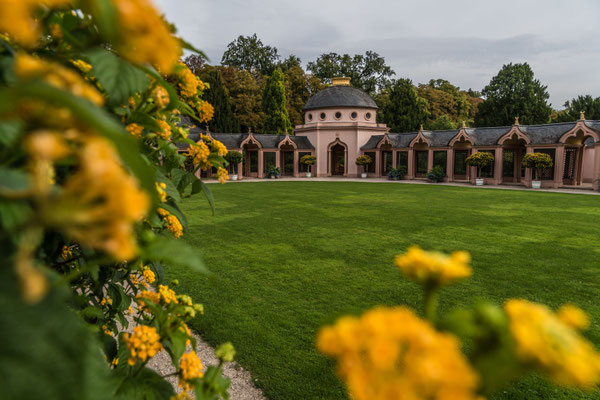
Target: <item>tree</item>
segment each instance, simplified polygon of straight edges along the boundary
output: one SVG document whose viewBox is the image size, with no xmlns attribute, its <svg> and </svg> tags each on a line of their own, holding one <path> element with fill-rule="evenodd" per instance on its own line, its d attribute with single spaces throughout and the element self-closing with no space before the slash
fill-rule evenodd
<svg viewBox="0 0 600 400">
<path fill-rule="evenodd" d="M 445 113 L 434 120 L 433 122 L 426 124 L 426 128 L 432 130 L 449 130 L 456 129 L 456 125 Z"/>
<path fill-rule="evenodd" d="M 264 80 L 262 79 L 257 80 L 252 74 L 245 70 L 240 70 L 233 67 L 218 67 L 222 75 L 223 81 L 229 93 L 229 98 L 235 116 L 240 125 L 240 131 L 245 132 L 251 129 L 256 132 L 260 132 L 262 130 L 264 115 L 261 109 L 262 95 Z"/>
<path fill-rule="evenodd" d="M 347 54 L 340 55 L 336 53 L 326 53 L 321 55 L 316 61 L 308 63 L 307 70 L 319 78 L 326 83 L 331 83 L 331 77 L 343 76 L 351 78 L 351 82 L 354 87 L 361 89 L 372 95 L 379 89 L 386 87 L 391 83 L 390 79 L 395 73 L 389 66 L 385 64 L 385 59 L 375 52 L 371 51 L 367 51 L 364 55 L 358 55 L 351 56 Z"/>
<path fill-rule="evenodd" d="M 199 75 L 204 69 L 206 65 L 207 59 L 201 55 L 195 54 L 191 54 L 183 60 L 183 61 L 195 75 Z"/>
<path fill-rule="evenodd" d="M 282 61 L 278 64 L 279 68 L 285 73 L 292 68 L 295 67 L 302 69 L 301 64 L 301 59 L 298 57 L 292 54 L 287 58 Z"/>
<path fill-rule="evenodd" d="M 307 74 L 298 66 L 293 66 L 284 72 L 284 81 L 286 92 L 286 105 L 290 121 L 294 126 L 304 123 L 304 115 L 303 108 L 310 97 L 320 90 L 324 88 L 324 86 L 320 79 L 311 74 Z"/>
<path fill-rule="evenodd" d="M 410 79 L 397 79 L 389 88 L 385 89 L 385 94 L 383 97 L 383 104 L 379 105 L 382 122 L 386 123 L 392 131 L 401 132 L 405 132 L 417 130 L 420 124 L 424 123 L 428 117 L 427 105 L 425 100 L 419 97 Z"/>
<path fill-rule="evenodd" d="M 224 53 L 221 61 L 221 65 L 234 67 L 248 71 L 256 77 L 263 75 L 271 75 L 275 68 L 280 57 L 276 48 L 269 46 L 263 44 L 256 34 L 246 37 L 241 35 L 234 41 L 228 44 L 227 49 Z"/>
<path fill-rule="evenodd" d="M 418 95 L 428 101 L 428 111 L 431 117 L 426 124 L 430 125 L 443 116 L 445 116 L 455 125 L 461 124 L 464 121 L 472 121 L 477 110 L 478 104 L 483 100 L 472 95 L 477 92 L 460 90 L 460 88 L 443 79 L 432 79 L 426 84 L 420 84 L 417 89 Z"/>
<path fill-rule="evenodd" d="M 223 83 L 222 75 L 217 68 L 211 68 L 200 75 L 203 81 L 209 84 L 210 88 L 205 91 L 205 98 L 214 108 L 214 116 L 208 123 L 208 127 L 212 132 L 229 133 L 239 132 L 240 128 L 239 124 L 232 110 L 228 95 Z"/>
<path fill-rule="evenodd" d="M 263 133 L 272 134 L 283 134 L 292 130 L 292 127 L 286 107 L 286 98 L 283 73 L 278 67 L 268 79 L 263 92 L 262 107 L 265 117 L 263 127 Z"/>
<path fill-rule="evenodd" d="M 540 124 L 548 122 L 552 110 L 547 101 L 549 97 L 546 86 L 542 85 L 539 80 L 534 79 L 534 74 L 528 63 L 515 64 L 511 63 L 503 66 L 499 72 L 481 92 L 485 99 L 479 106 L 474 122 L 478 126 L 494 126 L 511 125 L 517 115 L 523 124 Z"/>
<path fill-rule="evenodd" d="M 580 114 L 583 110 L 586 119 L 600 119 L 600 97 L 594 98 L 590 95 L 580 96 L 564 103 L 565 109 L 558 112 L 554 120 L 557 122 L 565 122 L 576 121 L 580 118 Z"/>
</svg>

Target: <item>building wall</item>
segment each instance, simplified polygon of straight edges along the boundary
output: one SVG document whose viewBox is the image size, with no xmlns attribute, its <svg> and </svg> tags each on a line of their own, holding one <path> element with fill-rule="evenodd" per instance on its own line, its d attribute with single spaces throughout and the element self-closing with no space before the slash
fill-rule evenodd
<svg viewBox="0 0 600 400">
<path fill-rule="evenodd" d="M 595 152 L 595 148 L 592 146 L 588 146 L 584 148 L 583 171 L 583 182 L 590 183 L 593 181 L 594 172 Z"/>
</svg>

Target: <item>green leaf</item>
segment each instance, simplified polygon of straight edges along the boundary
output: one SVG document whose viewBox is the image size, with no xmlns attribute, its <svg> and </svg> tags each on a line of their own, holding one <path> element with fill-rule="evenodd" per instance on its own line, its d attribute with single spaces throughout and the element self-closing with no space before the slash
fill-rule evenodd
<svg viewBox="0 0 600 400">
<path fill-rule="evenodd" d="M 187 231 L 188 223 L 187 219 L 185 215 L 179 208 L 175 202 L 171 201 L 166 203 L 161 203 L 160 207 L 163 208 L 168 211 L 172 214 L 175 215 L 182 225 L 183 229 Z"/>
<path fill-rule="evenodd" d="M 144 367 L 139 374 L 125 377 L 120 386 L 117 393 L 118 399 L 137 400 L 169 400 L 175 393 L 171 384 L 156 372 L 148 368 Z M 119 364 L 122 364 L 120 359 Z"/>
<path fill-rule="evenodd" d="M 10 195 L 12 191 L 12 193 L 25 191 L 29 189 L 31 184 L 30 180 L 29 175 L 21 170 L 14 169 L 2 167 L 0 167 L 0 195 Z"/>
<path fill-rule="evenodd" d="M 98 25 L 102 37 L 109 43 L 114 43 L 117 37 L 117 20 L 115 7 L 113 1 L 109 0 L 95 0 L 93 1 L 88 1 L 82 2 L 87 6 L 83 9 L 92 14 L 94 18 L 94 22 Z"/>
<path fill-rule="evenodd" d="M 95 49 L 83 54 L 90 62 L 92 66 L 92 73 L 103 87 L 109 98 L 109 102 L 119 104 L 125 104 L 131 95 L 143 90 L 147 87 L 150 81 L 146 74 L 128 62 L 122 59 L 116 55 L 104 49 Z"/>
<path fill-rule="evenodd" d="M 6 231 L 11 231 L 24 225 L 31 216 L 32 212 L 30 205 L 24 201 L 12 201 L 0 199 L 0 224 Z M 18 237 L 10 237 L 16 240 Z"/>
<path fill-rule="evenodd" d="M 128 119 L 128 123 L 136 123 L 142 126 L 151 132 L 158 132 L 162 129 L 155 119 L 146 113 L 137 111 L 133 111 Z"/>
<path fill-rule="evenodd" d="M 102 319 L 104 318 L 104 313 L 102 309 L 96 307 L 90 306 L 89 306 L 81 310 L 80 314 L 83 318 L 89 322 L 95 322 L 95 320 Z"/>
<path fill-rule="evenodd" d="M 166 187 L 165 189 L 164 189 L 168 196 L 172 197 L 176 202 L 180 202 L 181 201 L 181 197 L 174 183 L 161 172 L 158 170 L 156 170 L 157 180 L 160 183 L 165 183 Z"/>
<path fill-rule="evenodd" d="M 176 168 L 175 168 L 170 171 L 171 179 L 172 182 L 176 187 L 180 185 L 179 184 L 181 180 L 186 174 L 186 172 L 180 169 Z"/>
<path fill-rule="evenodd" d="M 187 172 L 182 178 L 179 183 L 177 187 L 180 193 L 184 193 L 184 192 L 188 185 L 192 184 L 198 178 L 192 173 Z"/>
<path fill-rule="evenodd" d="M 157 81 L 160 85 L 164 87 L 167 91 L 169 95 L 170 101 L 167 107 L 168 110 L 172 110 L 180 104 L 178 95 L 176 91 L 170 84 L 166 82 L 163 78 L 155 69 L 151 67 L 141 66 L 136 67 L 143 71 Z"/>
<path fill-rule="evenodd" d="M 15 143 L 21 135 L 24 124 L 22 121 L 4 121 L 0 123 L 0 144 L 9 147 L 15 144 Z"/>
<path fill-rule="evenodd" d="M 191 44 L 185 40 L 181 38 L 178 38 L 183 49 L 189 50 L 196 53 L 206 60 L 208 63 L 210 60 L 206 54 L 202 51 L 198 49 Z"/>
<path fill-rule="evenodd" d="M 215 214 L 215 206 L 214 199 L 212 193 L 206 184 L 200 180 L 200 184 L 203 191 L 211 207 L 212 213 L 214 216 Z"/>
<path fill-rule="evenodd" d="M 149 260 L 155 261 L 159 261 L 166 264 L 186 266 L 198 272 L 209 273 L 197 251 L 183 241 L 163 236 L 155 236 L 154 240 L 147 244 L 143 250 L 143 257 Z"/>
<path fill-rule="evenodd" d="M 172 346 L 171 350 L 172 350 L 173 363 L 178 366 L 180 357 L 182 356 L 186 349 L 186 343 L 188 339 L 187 334 L 180 329 L 176 329 L 171 335 Z"/>
</svg>

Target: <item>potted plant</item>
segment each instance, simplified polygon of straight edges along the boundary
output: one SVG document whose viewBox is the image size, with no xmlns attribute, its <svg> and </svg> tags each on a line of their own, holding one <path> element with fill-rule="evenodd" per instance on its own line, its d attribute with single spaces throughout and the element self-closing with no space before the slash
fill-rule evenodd
<svg viewBox="0 0 600 400">
<path fill-rule="evenodd" d="M 308 172 L 306 172 L 306 177 L 310 179 L 311 175 L 312 165 L 314 165 L 316 161 L 316 156 L 310 155 L 304 155 L 304 156 L 300 158 L 300 163 L 308 167 Z"/>
<path fill-rule="evenodd" d="M 243 162 L 244 157 L 242 152 L 235 151 L 229 151 L 225 157 L 225 158 L 228 162 L 228 166 L 230 167 L 230 173 L 231 171 L 230 178 L 233 182 L 234 181 L 238 179 L 237 171 L 237 167 L 239 163 Z"/>
<path fill-rule="evenodd" d="M 494 156 L 487 152 L 477 152 L 466 158 L 466 163 L 470 166 L 476 166 L 477 170 L 476 186 L 480 186 L 484 185 L 484 179 L 480 177 L 482 168 L 492 165 L 494 161 Z"/>
<path fill-rule="evenodd" d="M 404 166 L 400 166 L 397 168 L 393 168 L 388 172 L 387 176 L 389 180 L 402 180 L 406 174 L 408 169 Z"/>
<path fill-rule="evenodd" d="M 373 160 L 372 159 L 369 155 L 362 155 L 358 157 L 357 158 L 355 162 L 357 166 L 363 166 L 364 169 L 360 176 L 363 178 L 367 178 L 367 174 L 366 169 L 367 171 L 367 165 L 372 164 Z"/>
<path fill-rule="evenodd" d="M 426 175 L 426 176 L 431 182 L 436 183 L 443 181 L 446 175 L 442 167 L 438 165 L 432 168 Z"/>
<path fill-rule="evenodd" d="M 553 166 L 553 161 L 550 155 L 545 153 L 537 152 L 532 153 L 528 153 L 523 157 L 522 162 L 523 166 L 527 168 L 532 168 L 534 172 L 534 176 L 532 182 L 532 188 L 537 189 L 541 188 L 541 173 L 543 168 L 549 168 Z"/>
<path fill-rule="evenodd" d="M 281 170 L 279 167 L 275 167 L 275 166 L 271 164 L 269 165 L 268 165 L 266 173 L 268 178 L 275 179 L 281 176 Z"/>
</svg>

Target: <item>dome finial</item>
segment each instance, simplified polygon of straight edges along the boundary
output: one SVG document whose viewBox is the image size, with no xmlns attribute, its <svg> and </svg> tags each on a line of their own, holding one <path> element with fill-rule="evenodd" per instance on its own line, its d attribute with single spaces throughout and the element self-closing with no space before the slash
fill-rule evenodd
<svg viewBox="0 0 600 400">
<path fill-rule="evenodd" d="M 514 125 L 519 125 L 519 117 L 517 116 L 516 115 Z"/>
<path fill-rule="evenodd" d="M 580 111 L 580 118 L 578 119 L 582 120 L 586 120 L 585 119 L 584 111 Z"/>
<path fill-rule="evenodd" d="M 418 130 L 423 131 L 423 124 L 420 124 L 420 129 Z"/>
<path fill-rule="evenodd" d="M 462 128 L 466 128 L 466 122 L 464 119 L 462 122 Z"/>
</svg>

